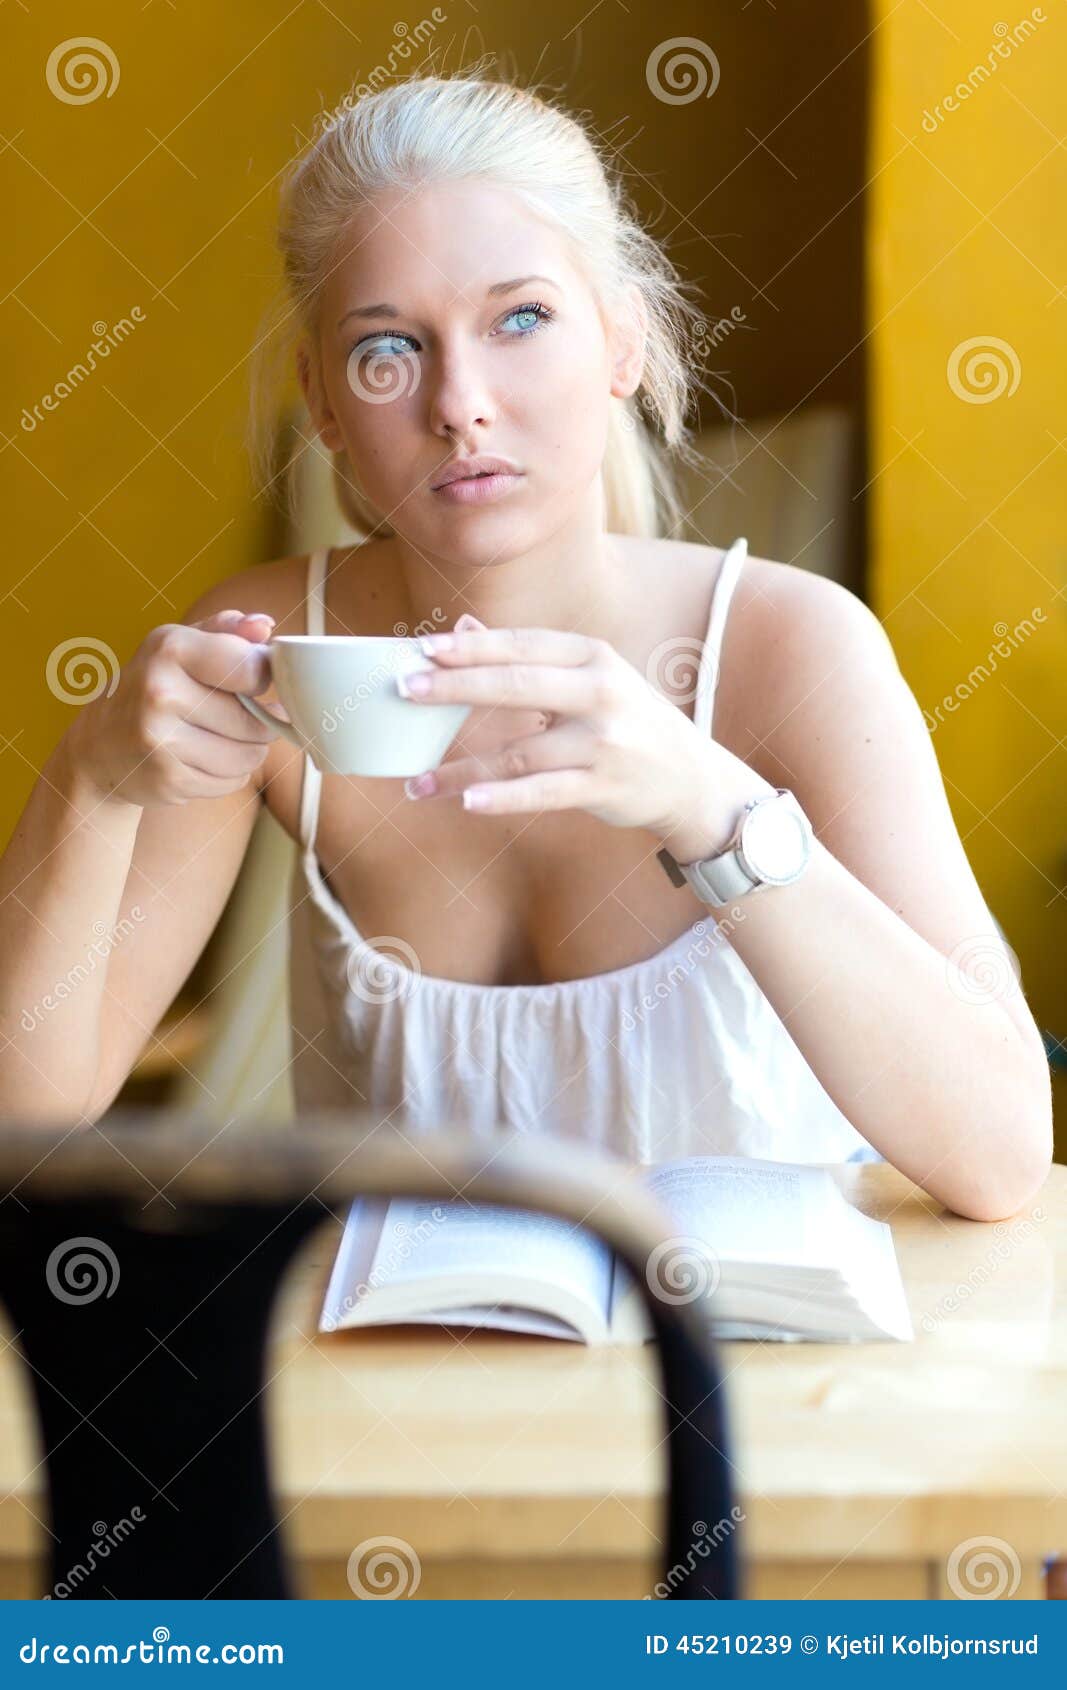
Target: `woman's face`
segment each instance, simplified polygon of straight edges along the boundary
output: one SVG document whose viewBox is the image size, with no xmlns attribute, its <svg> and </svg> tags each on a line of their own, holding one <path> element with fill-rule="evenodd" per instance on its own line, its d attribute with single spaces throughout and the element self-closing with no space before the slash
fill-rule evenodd
<svg viewBox="0 0 1067 1690">
<path fill-rule="evenodd" d="M 603 322 L 587 282 L 569 258 L 566 242 L 507 190 L 464 180 L 380 198 L 354 216 L 343 233 L 322 298 L 319 337 L 320 376 L 302 360 L 301 374 L 312 415 L 327 449 L 346 451 L 356 484 L 395 530 L 420 549 L 475 564 L 501 561 L 530 549 L 600 499 L 599 470 L 605 450 L 610 398 L 635 392 L 641 373 L 645 322 L 637 289 L 617 322 Z M 435 490 L 445 465 L 476 454 L 507 458 L 518 474 L 494 484 L 492 499 L 465 500 Z"/>
</svg>

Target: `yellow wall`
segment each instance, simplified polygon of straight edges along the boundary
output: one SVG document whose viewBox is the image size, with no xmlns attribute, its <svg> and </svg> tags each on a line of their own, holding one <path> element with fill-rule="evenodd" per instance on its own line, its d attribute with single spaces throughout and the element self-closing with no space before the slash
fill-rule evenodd
<svg viewBox="0 0 1067 1690">
<path fill-rule="evenodd" d="M 1067 331 L 1067 152 L 1057 146 L 1067 74 L 1067 18 L 1060 7 L 1046 6 L 1031 38 L 1015 41 L 1011 32 L 1029 10 L 966 0 L 941 0 L 936 8 L 878 0 L 870 168 L 868 313 L 871 329 L 870 593 L 929 723 L 958 827 L 994 914 L 1020 958 L 1024 986 L 1040 1025 L 1067 1036 L 1067 898 L 1060 894 L 1067 860 L 1067 706 L 1067 458 L 1064 407 Z M 958 348 L 969 339 L 994 337 L 1008 345 L 968 379 Z M 985 79 L 972 73 L 993 48 L 996 67 Z M 937 714 L 935 708 L 947 694 L 958 707 Z M 1004 627 L 1006 657 L 995 646 Z"/>
<path fill-rule="evenodd" d="M 282 0 L 233 0 L 211 9 L 115 0 L 94 20 L 73 0 L 5 11 L 6 42 L 25 73 L 9 89 L 0 175 L 8 207 L 3 315 L 0 319 L 10 394 L 0 457 L 6 552 L 0 623 L 8 654 L 7 746 L 0 764 L 0 836 L 7 838 L 40 766 L 73 714 L 46 684 L 47 658 L 65 640 L 99 640 L 123 663 L 155 623 L 174 618 L 212 581 L 277 554 L 283 538 L 263 499 L 254 499 L 242 442 L 250 345 L 277 273 L 272 241 L 278 176 L 321 111 L 379 65 L 404 74 L 391 14 L 345 0 L 327 7 Z M 860 173 L 856 150 L 839 142 L 860 116 L 863 31 L 849 0 L 827 5 L 819 32 L 799 21 L 769 28 L 757 9 L 722 9 L 712 35 L 723 73 L 714 99 L 675 109 L 652 99 L 644 74 L 646 53 L 667 36 L 693 33 L 687 4 L 587 11 L 570 0 L 551 0 L 535 9 L 512 3 L 449 19 L 434 40 L 436 68 L 450 73 L 487 51 L 503 53 L 505 70 L 555 86 L 629 166 L 629 186 L 643 213 L 706 294 L 709 314 L 743 306 L 748 324 L 714 359 L 742 414 L 855 393 L 857 360 L 839 360 L 859 335 L 857 206 L 846 207 Z M 99 31 L 119 63 L 112 93 L 74 106 L 50 92 L 45 65 L 58 42 Z M 111 327 L 137 307 L 144 322 L 30 433 L 19 419 L 89 354 L 96 324 Z"/>
</svg>

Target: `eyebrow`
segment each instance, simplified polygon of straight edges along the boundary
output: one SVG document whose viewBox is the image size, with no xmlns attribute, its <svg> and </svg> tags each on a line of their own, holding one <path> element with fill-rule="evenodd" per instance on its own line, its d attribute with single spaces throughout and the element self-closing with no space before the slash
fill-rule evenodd
<svg viewBox="0 0 1067 1690">
<path fill-rule="evenodd" d="M 381 302 L 376 304 L 357 307 L 346 312 L 338 322 L 338 329 L 351 317 L 372 318 L 396 318 L 403 315 L 397 307 L 387 302 Z M 490 298 L 505 294 L 534 282 L 542 282 L 558 289 L 559 285 L 551 277 L 534 274 L 496 283 L 488 287 L 486 297 Z"/>
</svg>

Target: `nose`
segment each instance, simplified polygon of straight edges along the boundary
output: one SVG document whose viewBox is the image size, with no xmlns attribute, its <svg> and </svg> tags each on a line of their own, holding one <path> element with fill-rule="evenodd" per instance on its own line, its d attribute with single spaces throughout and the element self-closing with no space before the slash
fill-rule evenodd
<svg viewBox="0 0 1067 1690">
<path fill-rule="evenodd" d="M 461 440 L 468 436 L 477 426 L 485 427 L 491 423 L 495 414 L 495 406 L 486 376 L 477 352 L 469 348 L 451 347 L 443 357 L 430 397 L 430 425 L 435 433 L 452 436 Z"/>
</svg>

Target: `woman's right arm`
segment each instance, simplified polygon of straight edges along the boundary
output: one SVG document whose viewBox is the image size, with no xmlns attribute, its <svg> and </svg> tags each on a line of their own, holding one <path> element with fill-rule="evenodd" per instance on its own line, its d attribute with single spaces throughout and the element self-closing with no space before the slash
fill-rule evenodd
<svg viewBox="0 0 1067 1690">
<path fill-rule="evenodd" d="M 194 623 L 171 623 L 152 630 L 123 671 L 113 693 L 85 704 L 45 764 L 0 863 L 0 1115 L 12 1120 L 89 1124 L 106 1110 L 201 954 L 233 887 L 262 799 L 254 778 L 275 735 L 250 715 L 233 694 L 263 692 L 270 680 L 263 646 L 270 624 L 237 613 L 216 612 Z"/>
</svg>

